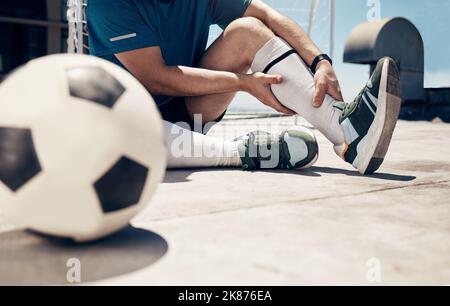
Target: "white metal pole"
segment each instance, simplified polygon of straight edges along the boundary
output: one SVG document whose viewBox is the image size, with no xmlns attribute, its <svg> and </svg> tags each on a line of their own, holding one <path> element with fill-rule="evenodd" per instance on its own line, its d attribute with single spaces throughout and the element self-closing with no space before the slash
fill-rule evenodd
<svg viewBox="0 0 450 306">
<path fill-rule="evenodd" d="M 334 34 L 335 22 L 335 0 L 329 0 L 330 9 L 329 7 L 330 13 L 330 44 L 330 56 L 333 60 L 334 56 L 334 38 L 335 32 Z"/>
<path fill-rule="evenodd" d="M 309 17 L 308 32 L 307 30 L 308 36 L 310 36 L 312 35 L 312 30 L 316 15 L 318 2 L 320 0 L 312 0 L 311 3 L 311 9 Z"/>
<path fill-rule="evenodd" d="M 74 35 L 73 36 L 74 30 L 74 21 L 73 4 L 73 0 L 68 0 L 67 3 L 68 10 L 67 11 L 68 31 L 68 41 L 67 39 L 68 47 L 68 53 L 73 53 L 75 52 Z"/>
<path fill-rule="evenodd" d="M 76 14 L 77 14 L 76 19 L 76 24 L 77 30 L 76 28 L 77 34 L 77 53 L 83 53 L 83 46 L 84 42 L 83 33 L 83 1 L 81 0 L 76 0 L 77 5 Z"/>
</svg>

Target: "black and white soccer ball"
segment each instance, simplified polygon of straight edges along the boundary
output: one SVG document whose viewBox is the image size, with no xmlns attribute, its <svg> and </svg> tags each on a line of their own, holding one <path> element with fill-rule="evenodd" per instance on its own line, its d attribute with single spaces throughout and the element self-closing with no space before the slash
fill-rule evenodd
<svg viewBox="0 0 450 306">
<path fill-rule="evenodd" d="M 166 151 L 161 117 L 153 100 L 144 87 L 130 74 L 116 65 L 100 59 L 84 55 L 54 55 L 31 61 L 8 77 L 0 86 L 0 210 L 19 225 L 44 234 L 75 239 L 81 242 L 102 238 L 125 227 L 133 217 L 147 205 L 164 175 L 166 167 Z"/>
</svg>

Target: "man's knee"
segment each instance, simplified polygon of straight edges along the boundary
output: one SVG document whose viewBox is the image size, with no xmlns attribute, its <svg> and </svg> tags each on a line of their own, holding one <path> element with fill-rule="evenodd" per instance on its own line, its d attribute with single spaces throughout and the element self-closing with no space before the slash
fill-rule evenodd
<svg viewBox="0 0 450 306">
<path fill-rule="evenodd" d="M 268 28 L 262 21 L 257 18 L 251 17 L 244 17 L 234 21 L 226 28 L 223 35 L 229 39 L 234 40 L 240 44 L 244 44 L 241 49 L 249 52 L 248 56 L 252 59 L 256 52 L 266 43 L 276 35 Z"/>
<path fill-rule="evenodd" d="M 225 33 L 230 35 L 247 36 L 254 38 L 265 37 L 269 37 L 274 36 L 273 32 L 260 20 L 254 17 L 244 17 L 238 19 L 234 21 L 225 29 Z"/>
</svg>

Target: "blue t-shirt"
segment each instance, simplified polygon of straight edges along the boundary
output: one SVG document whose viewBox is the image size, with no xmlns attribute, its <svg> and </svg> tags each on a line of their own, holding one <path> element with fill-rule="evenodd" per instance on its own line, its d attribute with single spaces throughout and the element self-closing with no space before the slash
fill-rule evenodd
<svg viewBox="0 0 450 306">
<path fill-rule="evenodd" d="M 114 54 L 154 46 L 160 46 L 166 65 L 175 66 L 179 65 L 193 67 L 197 64 L 205 53 L 211 25 L 218 25 L 224 29 L 229 23 L 243 16 L 252 0 L 89 0 L 88 9 L 88 23 L 90 51 L 92 55 L 98 56 L 122 66 Z M 162 105 L 170 101 L 173 97 L 163 96 L 154 96 L 157 105 Z"/>
</svg>

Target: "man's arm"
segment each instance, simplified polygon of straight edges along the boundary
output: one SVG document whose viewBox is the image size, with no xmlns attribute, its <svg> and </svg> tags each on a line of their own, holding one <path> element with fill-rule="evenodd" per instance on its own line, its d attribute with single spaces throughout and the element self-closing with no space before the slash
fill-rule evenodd
<svg viewBox="0 0 450 306">
<path fill-rule="evenodd" d="M 212 71 L 187 67 L 177 66 L 166 66 L 159 47 L 151 47 L 118 54 L 116 56 L 127 69 L 153 94 L 157 95 L 180 96 L 197 96 L 209 94 L 222 93 L 241 90 L 242 77 L 233 73 Z"/>
<path fill-rule="evenodd" d="M 268 94 L 271 84 L 280 84 L 282 80 L 281 76 L 275 76 L 258 73 L 252 75 L 238 74 L 234 73 L 181 66 L 167 66 L 164 61 L 160 47 L 151 47 L 117 54 L 115 55 L 119 60 L 146 88 L 150 93 L 156 95 L 179 96 L 199 96 L 241 91 L 246 91 L 259 99 L 265 104 L 280 112 L 292 115 L 294 113 L 280 104 L 272 94 Z"/>
<path fill-rule="evenodd" d="M 315 58 L 322 53 L 319 49 L 298 24 L 289 18 L 281 14 L 260 0 L 253 0 L 252 4 L 248 8 L 245 15 L 247 17 L 255 17 L 262 21 L 277 35 L 286 40 L 296 50 L 306 63 L 307 65 L 311 65 Z M 326 94 L 329 94 L 339 101 L 343 100 L 340 86 L 333 68 L 329 62 L 325 61 L 321 61 L 318 66 L 315 76 L 316 92 L 314 100 L 314 106 L 318 107 L 322 104 Z"/>
</svg>

